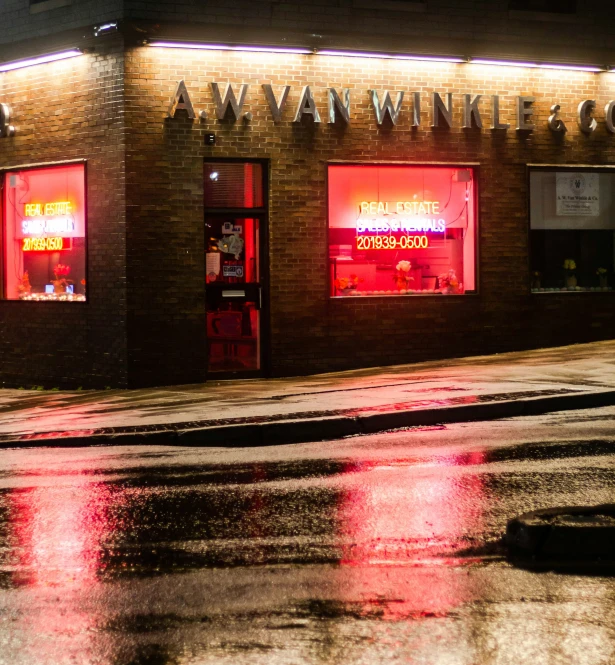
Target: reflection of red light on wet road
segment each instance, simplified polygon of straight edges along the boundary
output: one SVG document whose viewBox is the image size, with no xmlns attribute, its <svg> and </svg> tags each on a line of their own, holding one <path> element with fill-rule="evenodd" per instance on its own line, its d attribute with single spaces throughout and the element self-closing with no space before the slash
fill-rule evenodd
<svg viewBox="0 0 615 665">
<path fill-rule="evenodd" d="M 348 570 L 347 591 L 351 596 L 358 592 L 362 597 L 376 593 L 385 573 L 387 581 L 386 587 L 393 590 L 407 586 L 408 566 L 420 566 L 428 561 L 430 565 L 430 574 L 416 575 L 409 594 L 403 592 L 404 602 L 386 602 L 380 604 L 378 610 L 385 619 L 425 613 L 439 615 L 469 599 L 466 576 L 450 574 L 451 565 L 458 566 L 473 560 L 458 557 L 458 552 L 472 546 L 481 530 L 482 512 L 482 482 L 474 467 L 483 460 L 482 454 L 476 453 L 468 456 L 441 458 L 423 464 L 369 462 L 359 471 L 353 488 L 348 491 L 338 513 L 342 543 L 342 566 L 354 568 L 354 574 Z M 373 612 L 373 596 L 366 606 L 369 612 Z M 442 574 L 438 572 L 437 564 L 441 564 Z"/>
<path fill-rule="evenodd" d="M 110 538 L 114 529 L 110 511 L 113 494 L 106 483 L 98 481 L 90 472 L 97 460 L 84 466 L 73 464 L 58 470 L 31 468 L 20 480 L 21 487 L 12 490 L 7 497 L 10 529 L 8 540 L 11 548 L 10 558 L 13 570 L 13 582 L 17 587 L 27 586 L 28 609 L 12 626 L 20 641 L 20 651 L 24 663 L 50 664 L 69 662 L 99 662 L 94 656 L 96 636 L 93 628 L 101 616 L 91 611 L 90 604 L 105 588 L 98 583 L 103 547 Z"/>
<path fill-rule="evenodd" d="M 90 478 L 77 477 L 62 478 L 62 484 L 15 490 L 10 494 L 11 520 L 17 561 L 26 578 L 19 581 L 39 586 L 52 585 L 84 586 L 95 583 L 101 555 L 101 542 L 109 531 L 107 509 L 110 499 L 109 491 L 105 483 L 92 483 Z"/>
</svg>

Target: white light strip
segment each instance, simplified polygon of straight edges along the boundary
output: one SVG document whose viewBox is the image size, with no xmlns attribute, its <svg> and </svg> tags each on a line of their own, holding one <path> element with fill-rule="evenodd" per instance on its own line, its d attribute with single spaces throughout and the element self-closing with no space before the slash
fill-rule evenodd
<svg viewBox="0 0 615 665">
<path fill-rule="evenodd" d="M 604 71 L 604 68 L 593 66 L 572 65 L 556 64 L 515 61 L 495 60 L 472 58 L 469 64 L 474 64 L 494 66 L 501 66 L 525 68 L 540 68 L 562 70 L 566 70 L 590 72 L 599 72 Z"/>
<path fill-rule="evenodd" d="M 550 64 L 542 63 L 538 65 L 539 68 L 552 69 L 569 70 L 573 71 L 594 72 L 602 72 L 607 70 L 601 67 L 589 66 L 574 65 L 570 65 Z"/>
<path fill-rule="evenodd" d="M 460 57 L 417 55 L 395 54 L 364 52 L 322 49 L 317 51 L 317 55 L 334 56 L 341 56 L 365 58 L 374 58 L 417 61 L 443 62 L 458 63 L 462 63 L 466 61 Z"/>
<path fill-rule="evenodd" d="M 245 45 L 235 46 L 216 44 L 186 43 L 181 42 L 173 42 L 155 41 L 148 44 L 153 47 L 176 48 L 196 49 L 205 50 L 224 50 L 248 52 L 281 53 L 306 54 L 310 54 L 314 51 L 306 48 L 282 47 L 256 46 Z"/>
<path fill-rule="evenodd" d="M 106 23 L 101 25 L 94 28 L 94 34 L 97 38 L 101 34 L 110 30 L 117 30 L 118 24 L 115 22 L 111 23 Z"/>
<path fill-rule="evenodd" d="M 538 63 L 526 62 L 500 61 L 498 60 L 474 59 L 471 60 L 471 64 L 495 66 L 522 67 L 520 68 L 536 68 Z"/>
<path fill-rule="evenodd" d="M 148 44 L 154 47 L 195 49 L 206 50 L 221 50 L 250 52 L 308 54 L 328 56 L 366 58 L 373 59 L 386 59 L 415 61 L 476 64 L 481 65 L 562 70 L 599 73 L 607 70 L 603 67 L 584 65 L 573 65 L 487 59 L 477 58 L 467 58 L 452 56 L 408 55 L 404 54 L 323 49 L 313 49 L 293 47 L 234 45 L 182 42 L 154 41 Z"/>
<path fill-rule="evenodd" d="M 78 56 L 83 54 L 81 50 L 75 49 L 65 51 L 22 60 L 1 64 L 0 65 L 0 72 L 5 72 L 30 66 L 52 62 Z"/>
</svg>

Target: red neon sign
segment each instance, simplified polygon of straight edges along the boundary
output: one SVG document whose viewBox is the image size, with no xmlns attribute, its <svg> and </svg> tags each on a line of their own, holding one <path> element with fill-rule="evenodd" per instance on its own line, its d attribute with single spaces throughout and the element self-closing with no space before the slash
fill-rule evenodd
<svg viewBox="0 0 615 665">
<path fill-rule="evenodd" d="M 29 252 L 60 251 L 72 249 L 72 242 L 70 238 L 56 237 L 32 237 L 34 238 L 27 237 L 22 239 L 22 252 Z"/>
<path fill-rule="evenodd" d="M 427 235 L 403 235 L 398 237 L 391 235 L 369 235 L 365 236 L 356 236 L 356 246 L 357 250 L 390 249 L 424 249 L 429 247 L 429 239 Z"/>
</svg>

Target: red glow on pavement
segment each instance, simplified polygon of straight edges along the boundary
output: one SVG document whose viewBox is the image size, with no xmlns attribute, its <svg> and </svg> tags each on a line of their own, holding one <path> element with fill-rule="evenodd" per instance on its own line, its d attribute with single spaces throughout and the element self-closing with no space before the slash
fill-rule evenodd
<svg viewBox="0 0 615 665">
<path fill-rule="evenodd" d="M 395 590 L 396 584 L 407 584 L 407 566 L 419 567 L 428 562 L 430 567 L 429 575 L 417 575 L 412 592 L 412 599 L 403 603 L 379 602 L 377 610 L 386 620 L 412 616 L 417 606 L 434 616 L 443 615 L 471 597 L 471 590 L 466 587 L 465 576 L 450 576 L 447 567 L 474 562 L 473 558 L 459 557 L 458 552 L 472 546 L 474 536 L 481 532 L 483 491 L 479 473 L 467 472 L 462 468 L 481 465 L 483 453 L 473 453 L 469 455 L 437 458 L 424 464 L 424 470 L 419 470 L 415 463 L 368 462 L 359 470 L 355 489 L 349 491 L 338 513 L 342 551 L 341 565 L 357 571 L 348 575 L 346 592 L 354 602 L 382 584 L 382 576 L 386 573 L 387 587 Z M 374 612 L 373 597 L 365 605 L 365 612 Z M 442 568 L 442 574 L 438 574 L 438 563 Z"/>
<path fill-rule="evenodd" d="M 90 476 L 63 477 L 59 483 L 13 491 L 10 496 L 11 523 L 14 531 L 15 549 L 20 569 L 27 571 L 27 578 L 18 581 L 36 586 L 86 587 L 96 583 L 97 573 L 101 564 L 101 544 L 111 531 L 107 510 L 112 497 L 106 483 L 93 483 Z"/>
</svg>

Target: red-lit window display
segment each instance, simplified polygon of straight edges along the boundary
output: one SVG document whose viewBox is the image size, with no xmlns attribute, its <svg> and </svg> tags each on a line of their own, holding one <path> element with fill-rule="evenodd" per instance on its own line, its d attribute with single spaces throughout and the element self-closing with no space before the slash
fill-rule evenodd
<svg viewBox="0 0 615 665">
<path fill-rule="evenodd" d="M 83 163 L 5 172 L 4 178 L 3 214 L 4 298 L 14 300 L 47 301 L 86 301 L 86 221 L 85 198 L 85 168 Z"/>
<path fill-rule="evenodd" d="M 331 296 L 346 296 L 456 294 L 476 292 L 476 221 L 475 208 L 476 186 L 473 168 L 460 167 L 382 165 L 330 165 L 328 171 L 329 223 L 329 256 L 331 276 Z"/>
</svg>

